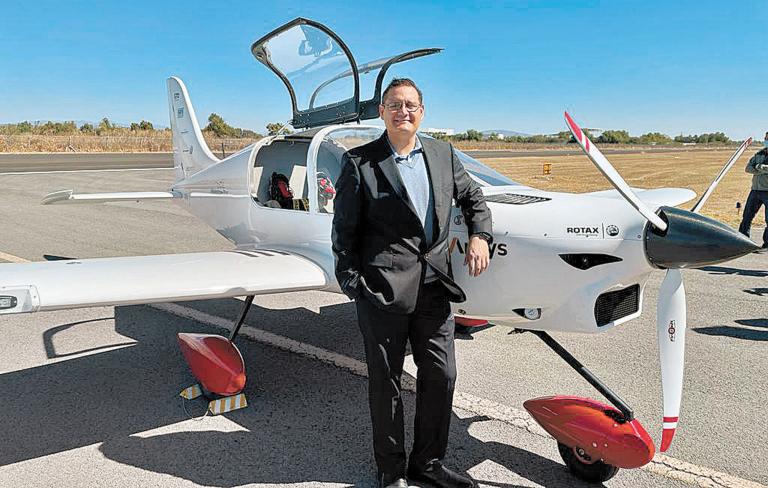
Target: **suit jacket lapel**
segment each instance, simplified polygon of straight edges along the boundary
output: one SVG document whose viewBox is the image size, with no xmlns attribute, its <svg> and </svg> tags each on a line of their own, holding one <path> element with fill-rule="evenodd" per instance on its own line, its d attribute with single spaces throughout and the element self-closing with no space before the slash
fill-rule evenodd
<svg viewBox="0 0 768 488">
<path fill-rule="evenodd" d="M 425 162 L 427 166 L 434 202 L 435 218 L 438 232 L 438 236 L 442 236 L 444 224 L 443 214 L 445 207 L 445 198 L 447 196 L 443 190 L 442 180 L 444 176 L 443 172 L 444 163 L 440 164 L 440 158 L 435 146 L 431 140 L 419 138 L 422 145 Z"/>
</svg>

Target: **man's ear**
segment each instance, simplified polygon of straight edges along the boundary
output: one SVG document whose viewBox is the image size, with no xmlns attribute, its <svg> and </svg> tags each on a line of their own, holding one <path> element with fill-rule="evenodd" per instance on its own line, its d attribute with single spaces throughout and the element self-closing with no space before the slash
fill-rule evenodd
<svg viewBox="0 0 768 488">
<path fill-rule="evenodd" d="M 383 121 L 384 106 L 381 104 L 380 103 L 378 108 L 379 114 L 379 119 L 380 117 Z"/>
</svg>

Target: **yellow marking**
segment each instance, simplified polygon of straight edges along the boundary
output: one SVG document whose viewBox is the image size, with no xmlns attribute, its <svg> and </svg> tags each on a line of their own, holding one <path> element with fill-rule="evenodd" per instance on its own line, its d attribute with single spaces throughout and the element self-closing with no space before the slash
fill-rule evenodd
<svg viewBox="0 0 768 488">
<path fill-rule="evenodd" d="M 190 400 L 194 399 L 202 395 L 202 392 L 199 383 L 189 387 L 183 390 L 179 395 L 186 399 Z"/>
<path fill-rule="evenodd" d="M 209 410 L 213 415 L 217 415 L 230 412 L 239 409 L 247 407 L 247 401 L 244 394 L 240 392 L 240 394 L 215 400 L 209 401 Z"/>
<path fill-rule="evenodd" d="M 20 257 L 5 253 L 1 252 L 0 253 L 0 259 L 10 262 L 15 263 L 24 263 L 31 262 L 28 260 Z"/>
</svg>

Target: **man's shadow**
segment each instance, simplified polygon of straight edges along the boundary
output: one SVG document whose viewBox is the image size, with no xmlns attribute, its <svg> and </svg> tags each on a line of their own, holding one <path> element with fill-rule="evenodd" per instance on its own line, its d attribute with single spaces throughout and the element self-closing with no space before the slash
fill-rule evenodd
<svg viewBox="0 0 768 488">
<path fill-rule="evenodd" d="M 118 341 L 119 349 L 99 352 L 100 347 L 88 348 L 93 354 L 75 358 L 76 351 L 54 349 L 55 334 L 81 327 L 104 327 L 105 320 L 89 320 L 53 326 L 44 336 L 48 357 L 66 360 L 0 375 L 0 388 L 4 392 L 0 406 L 6 417 L 0 427 L 0 437 L 14 440 L 14 449 L 0 450 L 0 464 L 6 465 L 98 443 L 103 454 L 113 461 L 211 486 L 230 487 L 251 483 L 292 483 L 319 481 L 375 486 L 366 380 L 338 368 L 242 338 L 235 340 L 245 359 L 249 381 L 245 391 L 251 406 L 225 415 L 234 432 L 201 428 L 207 422 L 213 426 L 222 423 L 212 419 L 177 427 L 183 432 L 169 432 L 178 422 L 191 422 L 181 405 L 178 391 L 194 382 L 179 351 L 175 336 L 179 332 L 223 333 L 219 329 L 146 306 L 115 307 L 114 325 L 116 332 L 138 342 Z M 512 445 L 480 440 L 468 433 L 472 424 L 480 419 L 453 419 L 449 464 L 465 471 L 489 459 L 540 485 L 554 487 L 579 485 L 562 464 Z M 316 322 L 327 313 L 336 320 L 339 316 L 355 317 L 352 303 L 323 307 L 320 314 L 301 308 L 288 311 L 296 328 Z M 340 328 L 346 332 L 346 344 L 337 344 L 343 332 L 334 333 L 337 350 L 357 349 L 360 358 L 362 347 L 356 325 Z M 272 317 L 276 311 L 254 306 L 247 321 L 258 323 Z M 241 302 L 229 299 L 215 306 L 237 310 Z M 406 410 L 412 416 L 414 395 L 405 393 Z M 162 433 L 151 432 L 162 427 Z"/>
</svg>

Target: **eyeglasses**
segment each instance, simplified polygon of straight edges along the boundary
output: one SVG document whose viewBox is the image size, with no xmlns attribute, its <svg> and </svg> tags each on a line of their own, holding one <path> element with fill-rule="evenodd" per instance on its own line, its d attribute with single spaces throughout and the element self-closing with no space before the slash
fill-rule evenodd
<svg viewBox="0 0 768 488">
<path fill-rule="evenodd" d="M 423 105 L 410 102 L 404 101 L 402 102 L 393 102 L 382 104 L 387 110 L 395 112 L 401 110 L 402 107 L 405 106 L 407 112 L 412 113 L 417 111 Z"/>
</svg>

